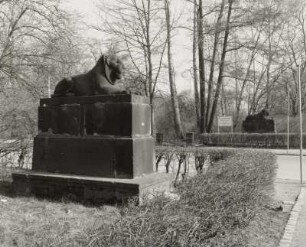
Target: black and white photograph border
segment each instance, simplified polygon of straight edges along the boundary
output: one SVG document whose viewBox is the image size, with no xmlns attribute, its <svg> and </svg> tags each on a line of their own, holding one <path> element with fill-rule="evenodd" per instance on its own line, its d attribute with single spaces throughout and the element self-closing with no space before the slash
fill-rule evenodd
<svg viewBox="0 0 306 247">
<path fill-rule="evenodd" d="M 304 120 L 306 92 L 306 2 L 302 0 L 217 0 L 213 1 L 195 0 L 0 0 L 0 246 L 239 246 L 264 246 L 295 247 L 306 246 L 305 162 L 306 136 Z"/>
</svg>

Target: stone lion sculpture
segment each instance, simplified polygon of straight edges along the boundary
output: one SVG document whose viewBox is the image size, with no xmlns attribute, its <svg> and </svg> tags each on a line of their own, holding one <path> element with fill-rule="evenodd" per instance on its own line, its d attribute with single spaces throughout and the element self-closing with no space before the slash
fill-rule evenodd
<svg viewBox="0 0 306 247">
<path fill-rule="evenodd" d="M 126 91 L 121 89 L 118 85 L 115 85 L 117 80 L 122 79 L 123 69 L 124 67 L 122 61 L 117 57 L 113 55 L 111 56 L 102 55 L 99 59 L 96 64 L 91 70 L 86 73 L 70 77 L 71 78 L 65 78 L 58 83 L 55 88 L 54 92 L 53 97 L 70 96 L 86 96 L 99 95 L 122 94 L 127 93 Z"/>
<path fill-rule="evenodd" d="M 264 109 L 259 112 L 259 113 L 251 115 L 248 115 L 245 120 L 242 124 L 243 130 L 250 133 L 257 133 L 274 132 L 275 130 L 274 121 L 270 116 L 269 118 L 269 113 L 267 109 Z"/>
<path fill-rule="evenodd" d="M 249 115 L 246 117 L 246 121 L 258 120 L 262 120 L 267 118 L 269 115 L 269 114 L 268 110 L 264 109 L 262 110 L 258 113 L 257 114 Z"/>
</svg>

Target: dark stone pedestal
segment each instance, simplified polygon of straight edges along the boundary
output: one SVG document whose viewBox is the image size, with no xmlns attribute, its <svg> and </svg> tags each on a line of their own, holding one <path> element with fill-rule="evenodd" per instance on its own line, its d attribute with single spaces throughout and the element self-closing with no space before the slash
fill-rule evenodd
<svg viewBox="0 0 306 247">
<path fill-rule="evenodd" d="M 75 192 L 77 197 L 86 200 L 89 188 L 96 188 L 96 192 L 102 201 L 104 193 L 106 198 L 113 198 L 117 196 L 109 196 L 110 193 L 119 193 L 121 198 L 125 192 L 126 196 L 139 194 L 141 185 L 146 178 L 160 176 L 153 174 L 154 140 L 151 134 L 150 106 L 148 98 L 134 95 L 109 95 L 105 96 L 62 97 L 47 99 L 41 99 L 38 113 L 39 133 L 34 139 L 32 171 L 25 174 L 13 174 L 14 185 L 17 192 L 22 192 L 23 187 L 28 189 L 35 194 L 48 196 L 52 198 L 58 195 L 62 196 L 71 190 Z M 170 182 L 164 176 L 162 184 Z M 135 185 L 130 193 L 131 183 Z M 89 176 L 95 177 L 92 180 Z M 125 183 L 127 187 L 124 191 Z M 90 187 L 93 182 L 94 186 Z"/>
<path fill-rule="evenodd" d="M 38 135 L 34 140 L 34 149 L 32 170 L 37 171 L 44 171 L 58 173 L 116 178 L 134 178 L 145 174 L 149 174 L 153 172 L 153 160 L 154 140 L 151 136 L 139 137 L 118 137 L 86 136 L 82 137 L 58 135 Z"/>
<path fill-rule="evenodd" d="M 243 129 L 244 131 L 250 133 L 271 133 L 275 132 L 275 125 L 274 120 L 270 119 L 255 119 L 253 120 L 247 120 L 243 121 L 243 125 L 242 123 Z"/>
<path fill-rule="evenodd" d="M 194 144 L 194 133 L 190 132 L 192 133 L 186 133 L 186 145 L 189 146 L 193 146 Z"/>
</svg>

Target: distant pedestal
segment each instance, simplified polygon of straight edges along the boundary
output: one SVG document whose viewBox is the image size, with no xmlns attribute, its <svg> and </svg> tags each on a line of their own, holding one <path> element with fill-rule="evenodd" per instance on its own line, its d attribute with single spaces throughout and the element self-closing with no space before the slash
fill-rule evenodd
<svg viewBox="0 0 306 247">
<path fill-rule="evenodd" d="M 274 133 L 275 131 L 275 123 L 273 119 L 255 119 L 251 120 L 247 120 L 243 121 L 242 126 L 244 131 L 250 133 Z"/>
<path fill-rule="evenodd" d="M 38 114 L 38 123 L 39 133 L 34 139 L 32 172 L 13 174 L 14 187 L 19 194 L 25 193 L 23 186 L 30 193 L 41 196 L 45 195 L 52 198 L 57 195 L 76 193 L 75 197 L 85 200 L 95 187 L 97 191 L 93 194 L 99 194 L 100 202 L 105 194 L 105 200 L 118 198 L 108 195 L 113 192 L 123 198 L 130 195 L 142 194 L 141 189 L 135 190 L 131 194 L 129 189 L 124 192 L 125 182 L 128 189 L 133 184 L 140 189 L 145 180 L 156 181 L 149 186 L 158 188 L 158 184 L 169 184 L 169 176 L 163 177 L 162 181 L 154 179 L 157 175 L 153 173 L 154 147 L 154 140 L 151 134 L 151 109 L 148 98 L 135 95 L 101 95 L 103 96 L 63 97 L 41 99 Z"/>
</svg>

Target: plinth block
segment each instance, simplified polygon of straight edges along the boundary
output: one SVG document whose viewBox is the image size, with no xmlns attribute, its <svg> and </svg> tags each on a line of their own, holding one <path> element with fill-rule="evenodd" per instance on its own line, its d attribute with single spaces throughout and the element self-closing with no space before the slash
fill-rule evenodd
<svg viewBox="0 0 306 247">
<path fill-rule="evenodd" d="M 129 94 L 116 94 L 112 95 L 107 95 L 85 96 L 76 96 L 62 97 L 44 98 L 40 100 L 40 105 L 43 106 L 56 106 L 66 104 L 92 104 L 97 102 L 108 103 L 112 102 L 113 103 L 122 103 L 127 102 L 131 103 L 148 104 L 150 103 L 149 98 L 144 96 Z"/>
<path fill-rule="evenodd" d="M 153 137 L 125 138 L 117 138 L 94 136 L 79 137 L 59 135 L 39 135 L 34 138 L 33 162 L 32 169 L 35 171 L 42 171 L 58 173 L 105 177 L 114 178 L 133 178 L 154 172 L 153 171 L 154 147 L 154 141 Z"/>
<path fill-rule="evenodd" d="M 151 195 L 155 195 L 162 192 L 170 191 L 171 182 L 171 178 L 169 174 L 162 174 L 156 173 L 133 179 L 116 179 L 95 177 L 77 176 L 72 175 L 48 173 L 44 172 L 26 171 L 28 172 L 16 172 L 12 174 L 13 178 L 13 186 L 17 195 L 28 196 L 33 195 L 39 197 L 55 199 L 67 198 L 83 202 L 99 203 L 112 202 L 124 202 L 128 200 L 128 198 L 134 197 L 138 198 L 140 202 L 147 197 Z"/>
<path fill-rule="evenodd" d="M 90 135 L 103 135 L 130 136 L 151 135 L 151 106 L 145 103 L 147 98 L 133 95 L 119 95 L 117 96 L 97 96 L 56 98 L 46 99 L 41 99 L 40 106 L 38 112 L 38 125 L 39 131 L 44 133 L 48 132 L 54 134 L 67 134 L 79 136 Z"/>
</svg>

